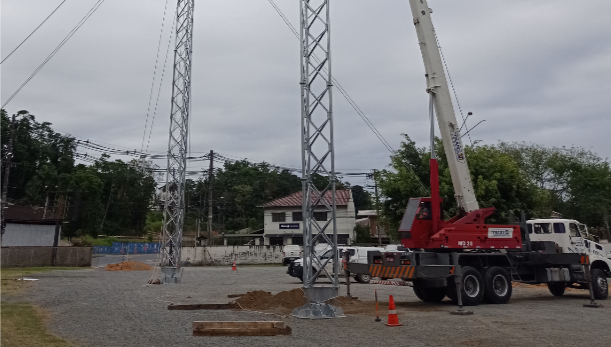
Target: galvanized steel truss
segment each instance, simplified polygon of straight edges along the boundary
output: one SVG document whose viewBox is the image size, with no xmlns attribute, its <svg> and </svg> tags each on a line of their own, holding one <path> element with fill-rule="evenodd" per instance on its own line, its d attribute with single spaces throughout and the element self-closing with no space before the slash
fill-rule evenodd
<svg viewBox="0 0 611 347">
<path fill-rule="evenodd" d="M 302 170 L 304 257 L 304 272 L 303 281 L 305 292 L 311 304 L 325 307 L 311 307 L 307 305 L 295 311 L 295 315 L 305 318 L 328 318 L 335 315 L 335 311 L 329 309 L 323 301 L 338 294 L 338 269 L 335 180 L 333 133 L 332 90 L 329 13 L 329 0 L 301 0 L 300 5 L 301 77 L 301 122 Z M 321 260 L 315 256 L 315 245 L 323 240 L 333 251 L 333 258 Z M 324 188 L 320 190 L 314 185 L 314 179 L 318 174 L 328 178 L 328 182 Z M 323 275 L 331 280 L 332 287 L 322 287 L 316 284 L 316 278 Z M 326 212 L 328 219 L 320 222 L 313 217 L 315 212 Z M 325 269 L 325 265 L 333 259 L 333 270 L 331 274 Z M 318 270 L 312 271 L 314 265 Z"/>
<path fill-rule="evenodd" d="M 193 18 L 194 0 L 178 0 L 176 18 L 176 32 L 174 56 L 174 64 L 169 134 L 168 157 L 166 176 L 164 216 L 164 223 L 162 239 L 162 270 L 165 275 L 164 283 L 179 283 L 181 274 L 180 269 L 180 258 L 182 242 L 182 234 L 185 208 L 184 195 L 189 117 L 190 107 Z"/>
</svg>

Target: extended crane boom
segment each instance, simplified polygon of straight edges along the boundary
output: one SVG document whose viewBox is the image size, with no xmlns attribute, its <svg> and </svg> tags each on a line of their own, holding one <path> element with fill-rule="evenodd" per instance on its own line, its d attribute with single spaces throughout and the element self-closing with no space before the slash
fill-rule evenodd
<svg viewBox="0 0 611 347">
<path fill-rule="evenodd" d="M 427 87 L 426 91 L 432 95 L 434 103 L 439 128 L 452 178 L 458 209 L 465 213 L 471 212 L 480 209 L 475 196 L 458 124 L 456 119 L 440 52 L 438 46 L 432 21 L 430 15 L 433 11 L 429 8 L 426 0 L 409 0 L 419 43 L 425 67 L 425 74 L 427 82 Z"/>
<path fill-rule="evenodd" d="M 493 207 L 480 209 L 475 195 L 460 134 L 460 128 L 457 123 L 445 74 L 443 64 L 430 14 L 432 13 L 426 0 L 410 0 L 411 9 L 425 68 L 427 84 L 426 90 L 431 99 L 431 158 L 430 163 L 431 197 L 411 198 L 406 208 L 404 216 L 399 228 L 402 244 L 409 248 L 454 250 L 459 249 L 512 249 L 521 248 L 521 235 L 518 227 L 509 225 L 485 225 L 485 219 L 496 211 Z M 442 218 L 442 200 L 439 194 L 439 183 L 437 161 L 435 157 L 433 138 L 434 133 L 433 116 L 435 112 L 454 187 L 458 210 L 457 215 L 447 221 Z"/>
</svg>

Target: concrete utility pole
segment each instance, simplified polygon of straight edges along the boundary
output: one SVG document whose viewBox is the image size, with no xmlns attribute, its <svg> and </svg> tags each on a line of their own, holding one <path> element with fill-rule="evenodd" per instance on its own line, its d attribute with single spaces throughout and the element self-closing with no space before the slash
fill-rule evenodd
<svg viewBox="0 0 611 347">
<path fill-rule="evenodd" d="M 208 240 L 207 244 L 209 247 L 212 243 L 212 231 L 213 209 L 213 177 L 214 179 L 213 171 L 214 167 L 213 166 L 214 153 L 213 150 L 210 150 L 209 157 L 208 183 L 208 219 L 207 224 Z"/>
<path fill-rule="evenodd" d="M 5 234 L 5 211 L 7 204 L 7 193 L 9 180 L 10 168 L 12 164 L 13 150 L 13 145 L 15 134 L 15 121 L 17 115 L 13 114 L 11 120 L 10 140 L 8 145 L 5 159 L 3 160 L 4 168 L 4 179 L 2 188 L 1 215 L 1 235 Z M 1 242 L 1 236 L 0 237 L 0 244 Z"/>
<path fill-rule="evenodd" d="M 380 226 L 379 205 L 380 204 L 377 186 L 377 170 L 374 169 L 373 177 L 374 179 L 374 188 L 376 203 L 376 228 L 378 239 L 378 246 L 382 246 L 381 230 Z"/>
<path fill-rule="evenodd" d="M 181 253 L 183 226 L 185 214 L 185 191 L 187 147 L 190 108 L 193 23 L 194 0 L 178 0 L 176 16 L 176 39 L 174 53 L 174 62 L 172 88 L 170 121 L 165 193 L 164 219 L 161 252 L 162 257 L 161 268 L 164 278 L 164 283 L 180 283 L 181 275 Z"/>
</svg>

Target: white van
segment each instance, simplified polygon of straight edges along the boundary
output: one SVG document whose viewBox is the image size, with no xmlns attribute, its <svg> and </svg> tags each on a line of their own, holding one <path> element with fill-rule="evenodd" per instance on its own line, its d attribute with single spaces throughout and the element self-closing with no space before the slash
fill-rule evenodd
<svg viewBox="0 0 611 347">
<path fill-rule="evenodd" d="M 350 247 L 340 246 L 338 249 L 338 259 L 342 260 L 344 251 L 347 250 L 350 254 L 349 262 L 354 263 L 367 264 L 367 252 L 372 251 L 384 251 L 384 248 L 374 247 Z M 333 273 L 333 253 L 331 249 L 317 254 L 318 261 L 314 261 L 313 268 L 314 272 L 318 272 L 320 265 L 325 263 L 328 259 L 324 269 L 329 273 Z M 292 262 L 289 266 L 287 273 L 292 276 L 303 280 L 303 259 L 299 259 Z M 359 283 L 369 283 L 371 276 L 367 273 L 351 273 Z M 344 272 L 340 267 L 339 276 L 343 276 Z"/>
</svg>

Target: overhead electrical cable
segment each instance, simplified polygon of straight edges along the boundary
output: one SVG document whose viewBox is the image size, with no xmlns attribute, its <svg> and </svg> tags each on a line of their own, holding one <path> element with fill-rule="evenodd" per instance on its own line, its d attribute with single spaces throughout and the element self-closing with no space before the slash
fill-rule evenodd
<svg viewBox="0 0 611 347">
<path fill-rule="evenodd" d="M 150 114 L 151 106 L 157 73 L 159 57 L 161 49 L 162 43 L 163 34 L 165 26 L 166 16 L 168 4 L 168 0 L 166 0 L 163 13 L 160 33 L 158 42 L 158 46 L 155 61 L 152 81 L 150 91 L 146 117 L 141 146 L 141 152 L 144 148 L 144 144 L 146 136 L 148 126 L 148 122 Z"/>
<path fill-rule="evenodd" d="M 0 63 L 1 65 L 5 61 L 31 37 L 48 19 L 67 1 L 63 0 L 43 21 L 26 37 L 23 41 L 6 56 Z"/>
<path fill-rule="evenodd" d="M 365 114 L 342 86 L 336 78 L 332 76 L 331 78 L 337 89 L 366 124 L 390 153 L 394 156 L 398 155 L 397 151 L 393 148 Z M 300 39 L 300 35 L 295 28 L 273 0 L 267 0 L 293 33 L 298 40 Z M 422 182 L 413 169 L 401 161 L 402 164 L 408 169 L 424 191 L 428 194 L 430 194 L 429 190 Z M 312 56 L 316 62 L 320 63 L 320 59 L 314 53 Z M 322 69 L 326 71 L 326 67 Z"/>
<path fill-rule="evenodd" d="M 2 106 L 3 109 L 22 89 L 46 64 L 63 46 L 78 30 L 97 10 L 104 2 L 106 0 L 98 0 L 94 5 L 87 13 L 68 34 L 52 52 L 35 70 L 20 86 L 6 101 Z"/>
</svg>

